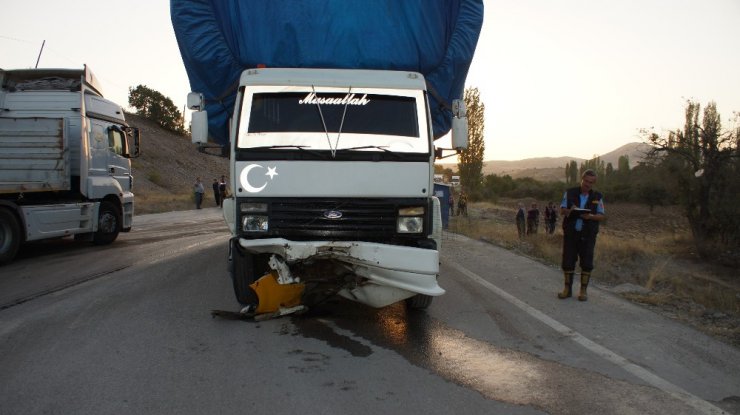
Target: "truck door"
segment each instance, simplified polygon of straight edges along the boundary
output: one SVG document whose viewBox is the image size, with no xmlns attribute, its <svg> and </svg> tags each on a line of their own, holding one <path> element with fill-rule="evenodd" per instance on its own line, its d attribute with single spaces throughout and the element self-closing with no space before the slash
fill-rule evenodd
<svg viewBox="0 0 740 415">
<path fill-rule="evenodd" d="M 122 127 L 112 122 L 90 118 L 90 175 L 102 178 L 107 177 L 114 180 L 96 181 L 98 188 L 93 191 L 94 197 L 101 197 L 108 193 L 131 192 L 130 161 L 124 157 L 125 149 L 125 134 Z M 109 188 L 114 185 L 117 189 Z"/>
<path fill-rule="evenodd" d="M 110 124 L 107 129 L 108 145 L 109 149 L 108 156 L 108 173 L 117 180 L 124 192 L 131 192 L 131 181 L 130 160 L 125 156 L 127 153 L 127 143 L 125 133 L 122 127 L 114 124 Z"/>
</svg>

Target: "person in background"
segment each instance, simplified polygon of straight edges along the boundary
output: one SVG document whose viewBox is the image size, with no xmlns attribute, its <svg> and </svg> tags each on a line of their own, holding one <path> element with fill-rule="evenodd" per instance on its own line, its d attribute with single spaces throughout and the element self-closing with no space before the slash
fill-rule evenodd
<svg viewBox="0 0 740 415">
<path fill-rule="evenodd" d="M 204 191 L 204 187 L 202 182 L 201 181 L 200 177 L 197 177 L 195 182 L 193 186 L 195 199 L 196 209 L 201 209 L 201 205 L 203 200 Z"/>
<path fill-rule="evenodd" d="M 554 202 L 549 202 L 545 210 L 545 218 L 546 232 L 553 235 L 557 221 L 558 213 L 555 206 Z"/>
<path fill-rule="evenodd" d="M 458 197 L 458 203 L 457 214 L 458 216 L 462 214 L 462 215 L 467 216 L 467 197 L 465 193 L 466 192 L 461 191 Z"/>
<path fill-rule="evenodd" d="M 515 217 L 519 238 L 524 238 L 526 231 L 526 214 L 524 206 L 522 203 L 519 203 L 517 212 Z"/>
<path fill-rule="evenodd" d="M 220 192 L 218 179 L 214 178 L 213 180 L 212 187 L 216 204 L 216 206 L 221 206 Z"/>
<path fill-rule="evenodd" d="M 536 234 L 538 230 L 539 220 L 540 213 L 536 203 L 532 203 L 531 207 L 527 213 L 527 234 Z"/>
<path fill-rule="evenodd" d="M 451 188 L 450 190 L 449 197 L 449 215 L 450 217 L 454 216 L 454 205 L 455 205 L 453 193 Z"/>
<path fill-rule="evenodd" d="M 580 263 L 581 272 L 580 277 L 580 291 L 578 297 L 578 301 L 587 301 L 587 289 L 593 268 L 595 245 L 600 222 L 605 219 L 603 196 L 600 192 L 594 191 L 593 187 L 597 179 L 596 173 L 589 169 L 582 174 L 581 186 L 567 189 L 560 206 L 563 217 L 563 233 L 562 269 L 564 273 L 564 290 L 558 294 L 558 298 L 564 299 L 572 296 L 572 286 L 576 263 Z"/>
<path fill-rule="evenodd" d="M 221 204 L 221 206 L 223 206 L 223 202 L 226 196 L 226 188 L 225 177 L 226 176 L 222 175 L 219 184 L 219 196 Z"/>
</svg>

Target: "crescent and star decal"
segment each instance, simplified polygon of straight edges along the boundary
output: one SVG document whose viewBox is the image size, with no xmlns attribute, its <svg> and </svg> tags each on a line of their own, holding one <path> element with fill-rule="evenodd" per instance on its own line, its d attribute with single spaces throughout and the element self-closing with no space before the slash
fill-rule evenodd
<svg viewBox="0 0 740 415">
<path fill-rule="evenodd" d="M 240 182 L 245 191 L 252 193 L 258 193 L 265 189 L 268 183 L 266 180 L 263 185 L 259 187 L 255 187 L 250 184 L 248 177 L 251 170 L 257 168 L 262 169 L 266 168 L 258 164 L 250 164 L 243 169 L 240 175 Z M 269 177 L 270 181 L 278 174 L 275 167 L 268 167 L 265 176 Z"/>
</svg>

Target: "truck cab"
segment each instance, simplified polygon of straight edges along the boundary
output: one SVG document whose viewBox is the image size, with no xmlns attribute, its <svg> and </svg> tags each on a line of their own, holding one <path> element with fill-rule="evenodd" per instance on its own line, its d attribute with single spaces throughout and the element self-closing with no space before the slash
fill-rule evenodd
<svg viewBox="0 0 740 415">
<path fill-rule="evenodd" d="M 296 278 L 308 284 L 314 283 L 343 297 L 375 307 L 382 307 L 406 299 L 412 306 L 427 307 L 433 297 L 445 293 L 437 282 L 441 236 L 439 202 L 433 195 L 433 163 L 435 154 L 425 81 L 422 75 L 414 72 L 369 70 L 268 68 L 247 70 L 242 75 L 231 125 L 231 185 L 234 197 L 224 202 L 224 215 L 233 236 L 230 245 L 230 269 L 237 298 L 244 305 L 256 300 L 247 287 L 270 269 L 269 262 L 276 259 L 287 266 Z M 207 137 L 202 126 L 207 120 L 204 115 L 193 115 L 194 143 L 204 143 Z M 191 108 L 200 108 L 196 97 Z"/>
<path fill-rule="evenodd" d="M 0 70 L 0 159 L 4 160 L 0 166 L 0 263 L 11 261 L 20 245 L 29 241 L 68 236 L 103 244 L 112 243 L 120 231 L 130 231 L 133 221 L 134 198 L 130 158 L 139 157 L 140 132 L 126 123 L 122 107 L 104 98 L 100 84 L 88 67 L 81 69 L 32 69 Z"/>
</svg>

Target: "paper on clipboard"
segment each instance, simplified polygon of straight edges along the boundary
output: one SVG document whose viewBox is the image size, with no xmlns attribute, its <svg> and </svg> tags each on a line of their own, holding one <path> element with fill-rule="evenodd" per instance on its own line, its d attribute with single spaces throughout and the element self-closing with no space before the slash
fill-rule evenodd
<svg viewBox="0 0 740 415">
<path fill-rule="evenodd" d="M 575 219 L 580 218 L 581 214 L 591 213 L 591 209 L 585 209 L 577 207 L 573 206 L 575 207 L 572 207 L 570 212 L 569 217 Z"/>
</svg>

